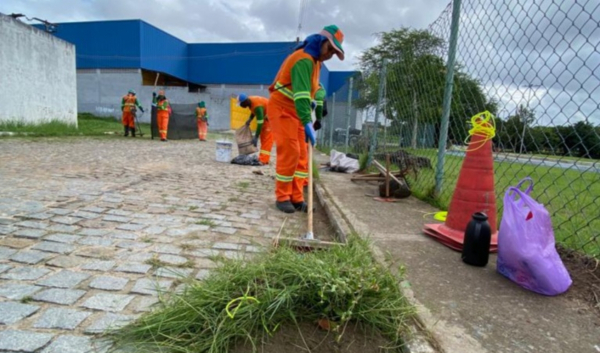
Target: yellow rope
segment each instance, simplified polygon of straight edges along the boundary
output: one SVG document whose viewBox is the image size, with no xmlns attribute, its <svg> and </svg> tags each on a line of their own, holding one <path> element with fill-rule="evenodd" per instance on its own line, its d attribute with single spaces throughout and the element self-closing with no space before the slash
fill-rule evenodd
<svg viewBox="0 0 600 353">
<path fill-rule="evenodd" d="M 490 140 L 494 138 L 496 130 L 494 116 L 488 111 L 476 114 L 472 117 L 470 123 L 473 127 L 468 131 L 469 135 L 465 138 L 465 144 L 470 145 L 466 152 L 477 150 L 482 147 Z M 481 136 L 485 138 L 479 142 L 477 147 L 471 149 L 471 142 L 468 142 L 469 138 L 475 135 Z"/>
<path fill-rule="evenodd" d="M 249 291 L 249 286 L 246 291 L 242 297 L 239 297 L 232 300 L 226 305 L 226 311 L 228 316 L 232 319 L 234 319 L 234 317 L 237 311 L 241 306 L 241 303 L 234 310 L 232 314 L 229 309 L 231 305 L 239 301 L 241 302 L 243 301 L 253 301 L 257 303 L 261 303 L 255 298 L 247 295 Z"/>
</svg>

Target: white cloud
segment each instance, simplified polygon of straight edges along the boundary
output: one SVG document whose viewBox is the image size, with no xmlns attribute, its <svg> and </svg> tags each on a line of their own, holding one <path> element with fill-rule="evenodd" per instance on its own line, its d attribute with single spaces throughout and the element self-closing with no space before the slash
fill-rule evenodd
<svg viewBox="0 0 600 353">
<path fill-rule="evenodd" d="M 291 1 L 271 0 L 214 0 L 204 1 L 182 0 L 158 0 L 136 1 L 106 0 L 65 0 L 60 2 L 39 0 L 4 0 L 0 6 L 0 12 L 7 14 L 14 13 L 23 13 L 29 17 L 37 17 L 53 22 L 75 22 L 97 20 L 142 19 L 187 42 L 280 41 L 292 41 L 296 38 L 299 18 L 300 0 Z M 333 59 L 326 65 L 334 70 L 351 70 L 356 68 L 357 56 L 374 43 L 373 34 L 405 26 L 424 28 L 437 17 L 446 6 L 449 0 L 400 1 L 394 0 L 381 0 L 375 3 L 356 0 L 308 0 L 301 33 L 301 39 L 309 34 L 317 32 L 324 26 L 330 24 L 337 24 L 345 34 L 344 48 L 347 54 L 344 62 Z"/>
</svg>

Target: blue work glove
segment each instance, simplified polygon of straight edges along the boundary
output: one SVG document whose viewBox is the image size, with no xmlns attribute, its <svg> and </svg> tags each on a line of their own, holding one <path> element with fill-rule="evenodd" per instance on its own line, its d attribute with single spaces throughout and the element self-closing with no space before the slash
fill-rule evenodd
<svg viewBox="0 0 600 353">
<path fill-rule="evenodd" d="M 140 107 L 141 112 L 144 113 L 144 111 L 143 107 Z"/>
<path fill-rule="evenodd" d="M 152 92 L 152 94 L 153 98 L 157 96 L 156 92 Z"/>
<path fill-rule="evenodd" d="M 306 137 L 305 141 L 308 142 L 310 139 L 310 141 L 313 147 L 316 143 L 316 135 L 315 131 L 313 127 L 313 123 L 311 122 L 308 123 L 304 125 L 305 131 L 305 137 Z"/>
<path fill-rule="evenodd" d="M 316 101 L 312 100 L 314 101 L 311 101 L 311 110 L 315 111 L 313 110 L 315 110 L 317 105 L 316 106 Z"/>
</svg>

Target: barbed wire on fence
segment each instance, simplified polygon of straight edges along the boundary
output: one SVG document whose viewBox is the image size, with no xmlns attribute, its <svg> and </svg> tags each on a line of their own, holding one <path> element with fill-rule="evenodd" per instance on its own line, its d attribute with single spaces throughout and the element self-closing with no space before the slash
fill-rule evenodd
<svg viewBox="0 0 600 353">
<path fill-rule="evenodd" d="M 353 78 L 358 93 L 351 107 L 351 128 L 347 128 L 348 113 L 349 82 L 335 92 L 335 105 L 328 97 L 329 113 L 320 136 L 321 144 L 330 148 L 361 154 L 403 151 L 430 160 L 418 172 L 418 177 L 406 175 L 414 195 L 433 200 L 443 209 L 449 204 L 465 153 L 470 117 L 487 109 L 496 117 L 496 135 L 493 140 L 496 192 L 499 216 L 502 211 L 502 198 L 507 188 L 528 175 L 535 180 L 534 196 L 551 211 L 557 241 L 564 246 L 600 258 L 600 142 L 600 3 L 593 1 L 564 2 L 557 0 L 542 0 L 533 2 L 473 0 L 462 2 L 449 114 L 447 148 L 444 152 L 443 181 L 439 194 L 435 192 L 435 166 L 437 162 L 451 24 L 452 2 L 426 30 L 401 29 L 381 34 L 375 50 L 367 50 L 361 58 L 361 75 Z M 388 59 L 385 76 L 381 77 L 383 59 Z M 379 89 L 384 89 L 382 100 L 377 104 Z M 377 108 L 381 114 L 378 124 L 374 123 Z M 345 143 L 345 134 L 350 135 L 349 144 Z M 372 138 L 377 129 L 377 139 Z"/>
</svg>

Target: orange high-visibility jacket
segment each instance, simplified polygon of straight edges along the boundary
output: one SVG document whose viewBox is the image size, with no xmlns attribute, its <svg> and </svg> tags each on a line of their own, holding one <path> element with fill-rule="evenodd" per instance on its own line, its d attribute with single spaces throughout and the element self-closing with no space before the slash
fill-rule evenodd
<svg viewBox="0 0 600 353">
<path fill-rule="evenodd" d="M 208 119 L 207 112 L 206 114 L 207 110 L 206 108 L 201 108 L 197 107 L 196 110 L 196 115 L 198 120 L 207 121 Z"/>
<path fill-rule="evenodd" d="M 124 112 L 132 112 L 136 106 L 140 106 L 136 96 L 130 95 L 124 95 L 122 99 L 122 104 L 121 104 L 123 113 Z"/>
<path fill-rule="evenodd" d="M 297 112 L 299 119 L 305 124 L 311 121 L 310 101 L 314 98 L 316 93 L 319 89 L 319 79 L 321 66 L 321 62 L 315 59 L 309 54 L 302 50 L 298 50 L 288 56 L 282 65 L 273 83 L 269 88 L 271 94 L 270 99 L 271 103 L 275 103 L 291 111 Z M 309 60 L 313 63 L 313 67 L 311 77 L 294 76 L 292 70 L 298 61 Z M 308 100 L 307 109 L 297 110 L 295 102 L 302 99 Z M 291 81 L 294 77 L 294 82 Z M 311 80 L 308 82 L 304 81 Z"/>
</svg>

